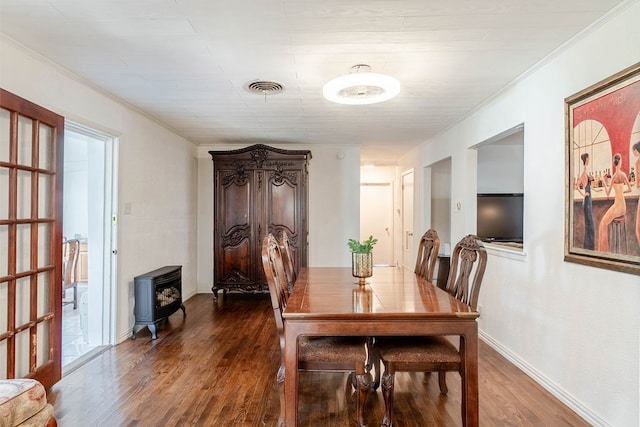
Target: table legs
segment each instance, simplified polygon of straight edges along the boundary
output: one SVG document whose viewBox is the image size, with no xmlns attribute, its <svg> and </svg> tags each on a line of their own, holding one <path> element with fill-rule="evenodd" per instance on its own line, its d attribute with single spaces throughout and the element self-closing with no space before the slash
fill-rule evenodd
<svg viewBox="0 0 640 427">
<path fill-rule="evenodd" d="M 285 385 L 284 389 L 285 407 L 285 427 L 293 427 L 297 426 L 298 392 L 298 351 L 297 340 L 298 334 L 290 324 L 285 323 L 285 344 L 284 349 L 285 353 L 284 357 L 285 361 Z"/>
<path fill-rule="evenodd" d="M 478 335 L 477 324 L 474 320 L 460 336 L 460 349 L 462 360 L 461 382 L 462 396 L 461 414 L 464 427 L 479 427 L 478 364 Z M 285 370 L 284 393 L 285 408 L 284 415 L 284 426 L 289 427 L 296 427 L 298 420 L 298 348 L 297 341 L 301 331 L 297 330 L 294 322 L 285 323 L 285 337 L 284 356 Z"/>
<path fill-rule="evenodd" d="M 479 397 L 478 388 L 479 384 L 478 377 L 478 343 L 477 324 L 474 322 L 472 329 L 469 333 L 460 336 L 460 351 L 462 360 L 461 383 L 462 398 L 461 403 L 462 418 L 463 426 L 470 427 L 477 427 L 479 424 Z"/>
</svg>

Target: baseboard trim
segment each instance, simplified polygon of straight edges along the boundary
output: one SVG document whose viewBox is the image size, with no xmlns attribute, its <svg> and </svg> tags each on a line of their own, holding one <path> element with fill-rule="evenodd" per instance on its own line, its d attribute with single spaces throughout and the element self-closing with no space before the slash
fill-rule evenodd
<svg viewBox="0 0 640 427">
<path fill-rule="evenodd" d="M 570 408 L 592 426 L 611 427 L 611 425 L 561 387 L 511 351 L 485 332 L 479 331 L 480 338 L 500 354 L 539 384 L 555 397 Z"/>
<path fill-rule="evenodd" d="M 131 339 L 133 332 L 133 327 L 132 327 L 127 330 L 120 333 L 117 338 L 117 344 L 119 344 L 123 342 L 128 339 Z"/>
</svg>

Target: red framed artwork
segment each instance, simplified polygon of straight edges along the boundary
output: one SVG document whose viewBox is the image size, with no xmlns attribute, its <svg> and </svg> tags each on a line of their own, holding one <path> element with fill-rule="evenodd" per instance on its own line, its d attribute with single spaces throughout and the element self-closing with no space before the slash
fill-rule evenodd
<svg viewBox="0 0 640 427">
<path fill-rule="evenodd" d="M 565 261 L 573 262 L 640 275 L 640 131 L 640 62 L 608 78 L 565 99 L 566 133 L 566 186 Z"/>
</svg>

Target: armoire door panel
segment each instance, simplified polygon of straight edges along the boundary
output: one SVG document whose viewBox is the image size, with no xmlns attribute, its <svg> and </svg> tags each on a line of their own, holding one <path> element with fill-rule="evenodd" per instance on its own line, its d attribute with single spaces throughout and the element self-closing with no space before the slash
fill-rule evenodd
<svg viewBox="0 0 640 427">
<path fill-rule="evenodd" d="M 222 264 L 221 281 L 225 283 L 236 284 L 247 283 L 251 283 L 253 280 L 251 272 L 252 267 L 251 262 L 251 245 L 250 239 L 244 238 L 237 244 L 224 246 L 222 250 Z"/>
<path fill-rule="evenodd" d="M 253 178 L 253 172 L 240 168 L 228 170 L 221 170 L 218 174 L 219 189 L 215 207 L 216 217 L 220 219 L 215 225 L 216 233 L 216 239 L 220 244 L 221 251 L 216 266 L 215 270 L 219 272 L 218 277 L 219 282 L 224 283 L 227 288 L 240 288 L 255 281 L 252 262 L 252 247 L 251 243 L 253 234 L 251 216 L 254 206 L 252 198 Z"/>
<path fill-rule="evenodd" d="M 306 228 L 306 222 L 302 221 L 303 215 L 301 207 L 302 202 L 307 200 L 303 196 L 304 189 L 301 171 L 296 171 L 286 170 L 272 175 L 267 188 L 269 193 L 265 200 L 269 203 L 264 213 L 268 216 L 266 220 L 272 227 L 274 235 L 279 238 L 284 230 L 287 232 L 289 239 L 291 252 L 294 266 L 297 270 L 301 264 L 301 252 L 299 248 L 301 244 L 301 230 Z"/>
<path fill-rule="evenodd" d="M 296 204 L 296 200 L 298 196 L 296 188 L 285 182 L 279 185 L 273 183 L 268 187 L 270 192 L 270 197 L 267 198 L 270 204 L 268 207 L 268 213 L 270 217 L 267 222 L 277 227 L 286 227 L 289 233 L 296 233 L 296 221 L 299 214 Z"/>
<path fill-rule="evenodd" d="M 251 201 L 252 187 L 249 180 L 240 182 L 233 180 L 220 187 L 220 195 L 217 206 L 222 221 L 221 226 L 221 234 L 226 234 L 235 227 L 250 225 Z"/>
</svg>

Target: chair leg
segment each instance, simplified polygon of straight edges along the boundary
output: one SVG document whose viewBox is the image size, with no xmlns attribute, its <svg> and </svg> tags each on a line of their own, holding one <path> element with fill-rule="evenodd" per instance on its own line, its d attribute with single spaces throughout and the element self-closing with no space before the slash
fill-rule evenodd
<svg viewBox="0 0 640 427">
<path fill-rule="evenodd" d="M 459 369 L 459 374 L 461 378 L 461 413 L 463 425 L 466 426 L 467 424 L 467 392 L 466 394 L 467 386 L 467 380 L 465 368 L 466 344 L 466 339 L 464 336 L 460 336 L 460 347 L 461 361 Z"/>
<path fill-rule="evenodd" d="M 371 388 L 372 391 L 376 391 L 380 384 L 381 378 L 381 356 L 378 349 L 373 342 L 373 338 L 368 337 L 367 342 L 367 351 L 368 357 L 366 367 L 367 372 L 371 372 L 371 369 L 375 369 L 375 376 L 372 383 Z"/>
<path fill-rule="evenodd" d="M 280 408 L 279 419 L 278 417 L 277 427 L 285 427 L 285 407 L 284 384 L 284 366 L 281 365 L 278 371 L 276 381 L 277 379 L 277 385 L 279 396 Z"/>
<path fill-rule="evenodd" d="M 372 377 L 370 373 L 365 371 L 364 363 L 358 363 L 356 367 L 356 373 L 357 409 L 356 407 L 357 415 L 357 422 L 359 427 L 366 427 L 364 413 L 365 405 L 372 382 Z"/>
<path fill-rule="evenodd" d="M 395 369 L 391 363 L 385 365 L 385 371 L 381 379 L 381 384 L 385 407 L 385 414 L 382 422 L 381 427 L 393 427 L 393 405 Z"/>
<path fill-rule="evenodd" d="M 77 297 L 77 284 L 73 286 L 73 309 L 77 309 L 78 298 Z"/>
<path fill-rule="evenodd" d="M 438 374 L 439 386 L 441 394 L 446 395 L 448 392 L 448 388 L 446 382 L 446 371 L 439 371 Z"/>
<path fill-rule="evenodd" d="M 371 386 L 372 391 L 376 391 L 380 385 L 381 381 L 381 363 L 380 359 L 377 359 L 374 364 L 375 370 L 375 376 Z"/>
</svg>

